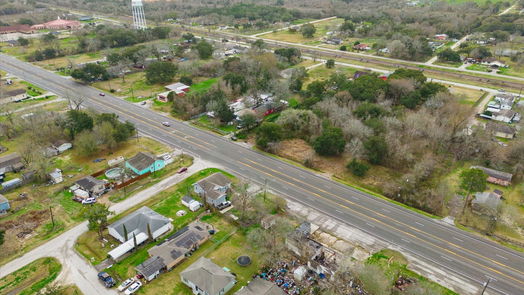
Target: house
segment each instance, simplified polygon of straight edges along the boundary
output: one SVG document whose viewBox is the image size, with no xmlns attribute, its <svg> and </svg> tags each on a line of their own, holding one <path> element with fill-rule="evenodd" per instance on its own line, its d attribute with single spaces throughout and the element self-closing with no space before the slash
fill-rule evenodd
<svg viewBox="0 0 524 295">
<path fill-rule="evenodd" d="M 387 48 L 382 48 L 377 51 L 380 53 L 387 54 L 391 53 L 390 52 L 389 48 L 385 47 Z"/>
<path fill-rule="evenodd" d="M 338 45 L 342 44 L 343 39 L 337 38 L 331 37 L 333 38 L 329 38 L 324 41 L 324 43 L 332 45 Z"/>
<path fill-rule="evenodd" d="M 199 181 L 193 185 L 194 191 L 200 196 L 208 203 L 216 207 L 220 204 L 226 201 L 227 194 L 231 187 L 231 180 L 221 173 L 215 173 Z"/>
<path fill-rule="evenodd" d="M 356 45 L 355 46 L 354 44 L 353 49 L 361 51 L 366 51 L 371 50 L 371 48 L 368 44 L 362 43 Z"/>
<path fill-rule="evenodd" d="M 194 212 L 198 210 L 202 205 L 201 203 L 195 200 L 188 195 L 185 195 L 182 199 L 182 204 L 187 207 L 188 207 L 188 209 Z"/>
<path fill-rule="evenodd" d="M 149 256 L 153 258 L 158 257 L 162 258 L 166 268 L 168 270 L 172 269 L 185 260 L 187 254 L 192 252 L 197 249 L 210 238 L 209 230 L 213 228 L 209 224 L 197 221 L 191 223 L 178 231 L 169 237 L 162 243 L 151 248 L 148 251 Z"/>
<path fill-rule="evenodd" d="M 3 214 L 9 211 L 10 209 L 10 205 L 9 200 L 2 195 L 0 193 L 0 214 Z"/>
<path fill-rule="evenodd" d="M 1 26 L 0 27 L 0 34 L 8 34 L 17 33 L 30 34 L 34 33 L 34 29 L 33 29 L 30 27 L 32 26 L 20 24 L 22 25 Z"/>
<path fill-rule="evenodd" d="M 55 184 L 57 184 L 63 182 L 62 170 L 55 168 L 53 171 L 48 174 L 48 176 L 51 182 Z"/>
<path fill-rule="evenodd" d="M 10 172 L 19 172 L 22 168 L 23 170 L 24 164 L 22 163 L 22 159 L 18 153 L 13 153 L 0 157 L 0 174 L 4 174 Z"/>
<path fill-rule="evenodd" d="M 471 166 L 471 168 L 479 169 L 485 172 L 488 176 L 487 181 L 491 183 L 500 185 L 504 186 L 508 186 L 512 184 L 511 183 L 513 175 L 510 173 L 500 171 L 493 169 L 480 166 Z"/>
<path fill-rule="evenodd" d="M 82 26 L 80 22 L 79 21 L 71 20 L 66 20 L 60 19 L 60 17 L 57 18 L 59 19 L 48 22 L 31 26 L 31 29 L 36 30 L 41 30 L 45 29 L 52 30 L 69 30 L 78 29 Z"/>
<path fill-rule="evenodd" d="M 487 105 L 486 111 L 493 113 L 497 113 L 501 111 L 501 104 L 499 102 L 495 101 L 489 101 Z"/>
<path fill-rule="evenodd" d="M 155 156 L 150 153 L 144 152 L 140 152 L 126 162 L 126 167 L 132 170 L 136 175 L 142 175 L 148 173 L 152 173 L 159 170 L 163 169 L 165 167 L 165 163 L 163 159 Z"/>
<path fill-rule="evenodd" d="M 181 281 L 193 290 L 193 294 L 202 295 L 222 295 L 228 292 L 236 283 L 235 276 L 214 263 L 209 258 L 202 257 L 180 273 Z"/>
<path fill-rule="evenodd" d="M 163 234 L 171 230 L 173 226 L 170 219 L 154 211 L 148 207 L 144 206 L 114 223 L 108 226 L 109 234 L 122 243 L 126 242 L 132 238 L 133 234 L 137 235 L 141 233 L 148 235 L 150 230 L 153 239 L 157 238 Z M 125 236 L 127 231 L 127 237 Z"/>
<path fill-rule="evenodd" d="M 51 146 L 43 148 L 42 154 L 46 157 L 49 158 L 57 156 L 59 154 L 58 151 L 58 150 Z"/>
<path fill-rule="evenodd" d="M 494 113 L 492 114 L 491 119 L 502 122 L 507 123 L 511 123 L 520 121 L 520 114 L 512 110 L 501 110 L 500 112 Z"/>
<path fill-rule="evenodd" d="M 58 152 L 60 154 L 72 148 L 72 143 L 68 142 L 64 140 L 59 140 L 54 143 L 53 143 L 52 147 L 56 149 Z"/>
<path fill-rule="evenodd" d="M 514 95 L 510 94 L 502 93 L 498 93 L 497 95 L 496 93 L 494 100 L 500 104 L 500 108 L 506 110 L 511 110 L 516 100 L 516 98 Z"/>
<path fill-rule="evenodd" d="M 492 124 L 487 127 L 492 131 L 492 132 L 495 137 L 497 137 L 509 139 L 513 139 L 515 136 L 517 131 L 515 127 L 509 125 L 503 124 Z"/>
<path fill-rule="evenodd" d="M 157 277 L 160 273 L 166 269 L 166 265 L 165 265 L 163 260 L 161 257 L 155 256 L 138 265 L 135 269 L 137 273 L 143 276 L 145 280 L 150 281 L 151 281 Z"/>
<path fill-rule="evenodd" d="M 157 99 L 162 102 L 168 102 L 168 98 L 167 98 L 170 92 L 174 92 L 175 95 L 180 96 L 184 96 L 190 90 L 190 86 L 184 84 L 179 82 L 172 84 L 165 86 L 165 87 L 168 91 L 161 93 L 157 95 Z"/>
<path fill-rule="evenodd" d="M 259 277 L 257 277 L 250 281 L 248 285 L 243 287 L 234 294 L 236 295 L 285 295 L 286 293 L 274 283 L 266 280 Z"/>
<path fill-rule="evenodd" d="M 492 68 L 507 68 L 508 66 L 503 62 L 496 59 L 492 57 L 488 58 L 486 58 L 483 60 L 481 62 L 482 65 L 488 66 Z"/>
<path fill-rule="evenodd" d="M 267 215 L 262 219 L 260 223 L 262 227 L 262 228 L 266 229 L 266 230 L 270 228 L 276 224 L 276 216 L 274 215 Z"/>
<path fill-rule="evenodd" d="M 14 90 L 4 91 L 0 95 L 0 100 L 3 100 L 5 104 L 5 102 L 20 102 L 27 99 L 28 97 L 26 93 L 26 89 L 12 89 Z"/>
<path fill-rule="evenodd" d="M 502 194 L 500 191 L 496 190 L 492 192 L 487 192 L 475 193 L 475 197 L 472 201 L 472 209 L 475 213 L 484 215 L 488 215 L 493 216 L 497 214 L 498 209 L 501 202 Z"/>
<path fill-rule="evenodd" d="M 446 34 L 437 34 L 433 37 L 437 40 L 443 41 L 448 39 L 449 36 Z"/>
<path fill-rule="evenodd" d="M 94 177 L 90 175 L 83 178 L 82 178 L 75 182 L 79 187 L 81 189 L 88 192 L 91 196 L 99 196 L 103 194 L 105 190 L 105 184 L 107 183 Z"/>
</svg>

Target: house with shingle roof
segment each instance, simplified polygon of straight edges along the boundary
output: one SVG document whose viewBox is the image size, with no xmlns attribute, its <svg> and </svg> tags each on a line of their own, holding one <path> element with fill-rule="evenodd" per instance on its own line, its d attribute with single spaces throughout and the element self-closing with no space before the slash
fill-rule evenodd
<svg viewBox="0 0 524 295">
<path fill-rule="evenodd" d="M 204 295 L 222 295 L 226 293 L 235 285 L 236 281 L 235 276 L 214 263 L 209 258 L 202 257 L 180 273 L 181 281 L 193 290 L 193 294 Z"/>
<path fill-rule="evenodd" d="M 165 167 L 165 163 L 164 159 L 147 152 L 139 152 L 133 157 L 126 161 L 126 167 L 133 171 L 136 175 L 142 175 L 148 173 L 152 173 L 159 170 L 163 169 Z"/>
<path fill-rule="evenodd" d="M 263 279 L 259 277 L 254 278 L 249 284 L 241 289 L 234 294 L 236 295 L 285 295 L 286 293 L 274 283 Z"/>
<path fill-rule="evenodd" d="M 221 173 L 215 173 L 199 181 L 193 185 L 194 191 L 208 203 L 216 207 L 220 204 L 226 202 L 227 195 L 231 188 L 231 180 Z"/>
<path fill-rule="evenodd" d="M 487 181 L 491 183 L 500 185 L 504 186 L 508 186 L 511 185 L 513 174 L 481 166 L 471 166 L 471 168 L 475 169 L 479 169 L 483 171 L 488 175 Z"/>
<path fill-rule="evenodd" d="M 154 211 L 148 207 L 144 206 L 114 223 L 108 226 L 109 234 L 119 241 L 123 243 L 132 238 L 133 234 L 137 236 L 141 233 L 148 234 L 148 226 L 154 239 L 171 230 L 173 227 L 170 219 Z M 127 230 L 127 238 L 126 240 L 125 233 Z"/>
</svg>

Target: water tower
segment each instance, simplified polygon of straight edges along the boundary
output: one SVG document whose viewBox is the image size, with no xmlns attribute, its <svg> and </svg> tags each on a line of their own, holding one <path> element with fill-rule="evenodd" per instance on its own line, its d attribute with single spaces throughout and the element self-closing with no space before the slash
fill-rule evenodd
<svg viewBox="0 0 524 295">
<path fill-rule="evenodd" d="M 142 0 L 132 0 L 132 5 L 133 23 L 133 27 L 136 29 L 145 29 L 147 28 L 145 16 L 143 7 Z"/>
</svg>

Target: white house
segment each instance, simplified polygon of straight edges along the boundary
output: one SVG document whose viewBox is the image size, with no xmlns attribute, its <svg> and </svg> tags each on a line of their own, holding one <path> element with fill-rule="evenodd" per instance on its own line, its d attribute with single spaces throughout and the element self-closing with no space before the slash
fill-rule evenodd
<svg viewBox="0 0 524 295">
<path fill-rule="evenodd" d="M 492 114 L 492 118 L 493 120 L 502 122 L 507 123 L 517 122 L 520 121 L 520 114 L 514 111 L 510 110 L 501 110 L 500 112 Z"/>
</svg>

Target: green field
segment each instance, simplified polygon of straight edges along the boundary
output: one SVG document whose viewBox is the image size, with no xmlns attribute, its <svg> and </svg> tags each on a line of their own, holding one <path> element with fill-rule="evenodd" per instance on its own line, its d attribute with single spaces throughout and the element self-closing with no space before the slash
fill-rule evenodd
<svg viewBox="0 0 524 295">
<path fill-rule="evenodd" d="M 0 279 L 0 294 L 16 294 L 23 295 L 36 294 L 50 283 L 53 282 L 60 272 L 62 267 L 60 263 L 54 258 L 41 258 L 27 265 L 5 277 Z"/>
</svg>

